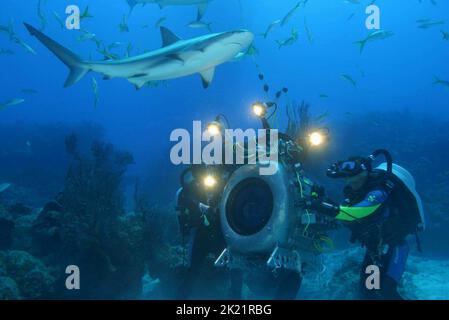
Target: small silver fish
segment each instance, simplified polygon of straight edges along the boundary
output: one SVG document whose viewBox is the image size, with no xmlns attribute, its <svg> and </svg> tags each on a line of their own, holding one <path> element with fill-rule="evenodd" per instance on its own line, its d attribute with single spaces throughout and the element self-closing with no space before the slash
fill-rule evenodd
<svg viewBox="0 0 449 320">
<path fill-rule="evenodd" d="M 444 25 L 445 23 L 445 21 L 443 20 L 438 20 L 432 21 L 434 20 L 430 20 L 423 22 L 419 23 L 418 29 L 419 28 L 424 29 L 428 29 L 435 26 Z"/>
<path fill-rule="evenodd" d="M 442 80 L 436 76 L 434 76 L 434 84 L 437 84 L 442 85 L 449 88 L 449 81 L 443 80 Z"/>
<path fill-rule="evenodd" d="M 78 38 L 79 41 L 83 41 L 92 40 L 96 38 L 96 36 L 95 34 L 90 32 L 86 30 L 81 30 L 82 33 Z"/>
<path fill-rule="evenodd" d="M 313 44 L 314 40 L 313 34 L 311 32 L 307 24 L 306 20 L 304 20 L 304 26 L 308 40 L 310 44 Z"/>
<path fill-rule="evenodd" d="M 4 108 L 21 104 L 25 102 L 25 99 L 20 98 L 16 98 L 14 99 L 13 99 L 4 103 L 0 104 L 0 109 L 4 109 Z"/>
<path fill-rule="evenodd" d="M 284 17 L 281 22 L 281 26 L 285 26 L 290 20 L 302 4 L 304 7 L 307 2 L 307 0 L 304 1 L 299 1 L 295 6 L 295 7 L 290 10 Z"/>
<path fill-rule="evenodd" d="M 293 45 L 298 39 L 298 34 L 295 28 L 293 29 L 292 30 L 291 35 L 289 38 L 282 40 L 276 40 L 277 45 L 278 44 L 280 50 L 283 47 Z"/>
<path fill-rule="evenodd" d="M 0 184 L 0 193 L 1 193 L 7 190 L 11 185 L 12 184 L 7 183 L 4 183 Z"/>
<path fill-rule="evenodd" d="M 281 21 L 280 19 L 274 21 L 269 25 L 264 33 L 262 33 L 262 35 L 265 39 L 267 38 L 269 33 L 277 26 L 280 25 Z"/>
<path fill-rule="evenodd" d="M 324 120 L 324 119 L 328 117 L 329 113 L 328 109 L 327 111 L 326 111 L 322 114 L 318 116 L 313 120 L 316 122 L 320 122 Z"/>
<path fill-rule="evenodd" d="M 357 86 L 357 84 L 355 80 L 349 75 L 345 74 L 341 74 L 341 77 L 345 80 L 349 82 L 355 87 Z"/>
<path fill-rule="evenodd" d="M 24 48 L 26 51 L 34 55 L 36 55 L 36 53 L 34 49 L 29 45 L 21 39 L 16 35 L 14 35 L 13 41 Z"/>
<path fill-rule="evenodd" d="M 121 58 L 116 54 L 108 52 L 107 48 L 104 47 L 103 49 L 97 48 L 97 52 L 103 55 L 106 60 L 118 60 Z"/>
<path fill-rule="evenodd" d="M 111 50 L 115 48 L 117 48 L 124 45 L 124 43 L 120 42 L 114 42 L 108 46 L 108 49 Z"/>
<path fill-rule="evenodd" d="M 386 39 L 394 35 L 394 33 L 389 31 L 383 30 L 376 30 L 368 35 L 365 39 L 358 41 L 355 42 L 355 44 L 359 45 L 360 49 L 360 53 L 362 53 L 364 48 L 366 44 L 373 41 Z"/>
<path fill-rule="evenodd" d="M 44 31 L 46 27 L 47 23 L 47 21 L 45 15 L 43 14 L 42 7 L 42 0 L 39 0 L 37 6 L 37 14 L 40 20 L 41 24 L 41 30 Z M 45 3 L 45 0 L 44 1 Z"/>
<path fill-rule="evenodd" d="M 59 14 L 55 11 L 52 11 L 52 13 L 54 17 L 60 26 L 62 30 L 63 29 L 65 28 L 65 25 L 62 19 Z"/>
<path fill-rule="evenodd" d="M 193 21 L 188 24 L 188 27 L 193 28 L 202 29 L 202 28 L 206 29 L 210 32 L 212 32 L 211 25 L 212 23 L 209 22 L 209 23 L 201 21 Z"/>
</svg>

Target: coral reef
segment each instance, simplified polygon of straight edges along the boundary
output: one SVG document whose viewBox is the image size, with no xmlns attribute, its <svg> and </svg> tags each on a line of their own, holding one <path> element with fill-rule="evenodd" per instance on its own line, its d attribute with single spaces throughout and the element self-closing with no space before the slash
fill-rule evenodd
<svg viewBox="0 0 449 320">
<path fill-rule="evenodd" d="M 142 239 L 142 230 L 139 217 L 126 215 L 124 209 L 124 198 L 121 184 L 123 176 L 128 166 L 133 163 L 133 157 L 128 153 L 114 150 L 113 145 L 100 142 L 93 142 L 89 156 L 83 156 L 78 148 L 76 135 L 71 135 L 66 138 L 67 151 L 72 157 L 63 190 L 56 202 L 43 210 L 33 227 L 37 243 L 52 242 L 52 248 L 44 247 L 48 252 L 40 252 L 50 261 L 64 265 L 75 264 L 83 271 L 83 290 L 79 293 L 64 291 L 59 294 L 73 298 L 129 298 L 141 293 L 141 278 L 143 274 Z"/>
<path fill-rule="evenodd" d="M 11 221 L 13 220 L 2 217 L 0 217 L 0 250 L 3 249 L 10 247 L 12 243 L 12 235 L 14 227 L 14 221 Z"/>
<path fill-rule="evenodd" d="M 360 271 L 360 267 L 364 254 L 364 250 L 358 247 L 341 250 L 323 256 L 322 266 L 322 270 L 311 272 L 305 276 L 298 298 L 301 299 L 321 299 L 342 300 L 359 299 L 358 290 L 358 282 Z M 449 277 L 449 261 L 440 259 L 429 259 L 424 256 L 410 255 L 407 266 L 398 290 L 405 299 L 433 300 L 431 299 L 444 300 L 449 299 L 449 293 L 447 289 L 447 280 Z"/>
<path fill-rule="evenodd" d="M 2 295 L 9 299 L 73 298 L 77 299 L 108 298 L 114 299 L 139 297 L 142 291 L 142 277 L 144 273 L 144 219 L 141 213 L 127 214 L 124 209 L 124 196 L 122 188 L 123 176 L 128 166 L 133 163 L 132 155 L 126 152 L 116 151 L 112 145 L 101 142 L 93 142 L 89 153 L 83 152 L 78 143 L 78 137 L 74 133 L 66 138 L 67 152 L 71 158 L 62 192 L 54 200 L 47 203 L 42 209 L 34 210 L 15 201 L 4 201 L 8 205 L 0 205 L 0 227 L 2 231 L 0 254 L 0 268 L 3 281 Z M 83 291 L 70 291 L 65 288 L 65 267 L 72 264 L 78 266 L 82 272 Z M 51 270 L 45 266 L 51 266 Z"/>
<path fill-rule="evenodd" d="M 4 291 L 0 290 L 0 295 L 5 295 L 5 298 L 10 299 L 15 299 L 19 298 L 28 299 L 40 299 L 50 297 L 53 290 L 53 286 L 55 279 L 51 272 L 41 261 L 25 251 L 0 251 L 0 269 L 4 270 L 6 277 L 4 277 Z"/>
<path fill-rule="evenodd" d="M 21 299 L 20 292 L 16 282 L 12 279 L 9 277 L 4 276 L 0 275 L 0 300 L 17 300 Z"/>
<path fill-rule="evenodd" d="M 123 186 L 126 172 L 133 160 L 129 153 L 117 151 L 112 145 L 92 140 L 102 135 L 96 126 L 86 126 L 84 130 L 53 125 L 45 127 L 1 127 L 0 134 L 13 137 L 3 143 L 0 155 L 0 181 L 7 181 L 12 184 L 0 194 L 0 299 L 39 299 L 50 298 L 99 299 L 139 298 L 152 299 L 173 298 L 176 286 L 182 276 L 183 253 L 182 242 L 173 202 L 165 204 L 158 198 L 163 187 L 175 191 L 178 181 L 164 176 L 164 183 L 149 183 L 145 191 L 137 182 L 133 200 L 134 208 L 127 208 Z M 393 154 L 395 162 L 407 168 L 415 177 L 427 214 L 427 230 L 422 235 L 425 257 L 412 251 L 400 290 L 405 297 L 411 299 L 448 299 L 447 284 L 449 265 L 447 261 L 449 217 L 446 210 L 449 206 L 449 131 L 447 123 L 404 111 L 366 114 L 345 114 L 330 127 L 332 141 L 325 153 L 318 151 L 309 152 L 310 161 L 304 165 L 309 175 L 324 185 L 331 196 L 338 200 L 341 194 L 341 185 L 327 179 L 324 174 L 329 163 L 353 155 L 367 155 L 377 148 L 388 148 Z M 302 299 L 356 299 L 360 264 L 364 252 L 359 248 L 351 247 L 323 255 L 318 268 L 307 273 L 298 297 Z M 314 125 L 308 105 L 292 103 L 289 117 L 289 130 L 300 137 L 301 118 L 307 118 L 307 125 Z M 82 291 L 70 291 L 65 288 L 65 267 L 72 264 L 80 266 Z M 211 287 L 216 284 L 206 268 L 200 271 L 204 280 L 198 287 Z M 337 247 L 348 246 L 345 232 L 336 232 Z M 194 296 L 200 298 L 209 298 L 211 293 L 199 288 Z M 258 298 L 245 286 L 244 297 Z M 64 135 L 74 132 L 66 137 L 64 154 Z M 16 148 L 24 144 L 24 150 Z M 33 175 L 27 175 L 33 169 Z"/>
<path fill-rule="evenodd" d="M 71 133 L 76 133 L 80 142 L 80 146 L 84 149 L 92 143 L 92 141 L 102 139 L 103 131 L 101 127 L 95 124 L 87 123 L 72 125 L 60 123 L 38 124 L 30 124 L 18 122 L 9 124 L 4 122 L 0 127 L 0 137 L 9 137 L 2 140 L 0 154 L 0 182 L 6 181 L 12 184 L 12 190 L 8 190 L 8 195 L 3 195 L 3 201 L 9 199 L 13 202 L 20 202 L 26 205 L 38 207 L 59 192 L 64 181 L 69 159 L 64 150 L 64 137 Z"/>
</svg>

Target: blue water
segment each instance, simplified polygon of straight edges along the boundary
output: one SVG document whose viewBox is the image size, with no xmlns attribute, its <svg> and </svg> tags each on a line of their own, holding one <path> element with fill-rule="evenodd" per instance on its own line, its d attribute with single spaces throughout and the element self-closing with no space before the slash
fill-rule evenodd
<svg viewBox="0 0 449 320">
<path fill-rule="evenodd" d="M 346 111 L 390 110 L 408 108 L 447 118 L 449 97 L 446 89 L 432 84 L 434 75 L 449 79 L 447 64 L 448 42 L 442 41 L 439 26 L 424 30 L 418 29 L 415 21 L 422 18 L 447 19 L 449 4 L 441 0 L 436 7 L 428 1 L 378 1 L 381 11 L 381 28 L 395 32 L 393 37 L 368 44 L 361 56 L 354 42 L 362 39 L 369 33 L 365 26 L 365 6 L 338 1 L 309 1 L 304 9 L 300 8 L 287 26 L 274 29 L 268 40 L 258 37 L 255 44 L 261 54 L 254 58 L 262 68 L 273 88 L 288 86 L 292 97 L 306 100 L 317 108 L 328 111 L 334 116 Z M 199 76 L 194 76 L 170 81 L 167 87 L 137 91 L 123 79 L 104 81 L 96 74 L 90 74 L 78 84 L 68 89 L 62 89 L 67 73 L 66 68 L 45 48 L 27 33 L 21 22 L 39 26 L 35 1 L 7 1 L 2 2 L 2 22 L 7 25 L 9 17 L 14 17 L 16 32 L 38 52 L 36 57 L 15 46 L 16 55 L 0 57 L 3 71 L 0 76 L 3 100 L 18 96 L 21 88 L 35 88 L 40 93 L 28 99 L 25 105 L 3 111 L 1 121 L 16 121 L 39 122 L 58 121 L 69 122 L 94 121 L 104 126 L 111 140 L 132 150 L 137 158 L 146 161 L 157 152 L 167 145 L 169 132 L 177 127 L 190 128 L 192 119 L 208 121 L 218 113 L 226 113 L 233 124 L 244 127 L 255 124 L 247 110 L 250 103 L 264 97 L 252 58 L 220 66 L 210 90 L 203 90 Z M 135 48 L 154 49 L 160 46 L 159 31 L 152 26 L 161 16 L 168 17 L 165 25 L 184 39 L 204 34 L 204 30 L 190 29 L 185 25 L 196 18 L 195 7 L 168 7 L 161 11 L 155 4 L 135 8 L 129 19 L 130 33 L 120 33 L 118 27 L 122 17 L 129 10 L 126 1 L 99 1 L 76 1 L 82 10 L 87 4 L 95 18 L 82 21 L 82 28 L 94 33 L 106 43 L 119 42 L 132 43 Z M 264 32 L 269 23 L 282 17 L 295 5 L 297 1 L 241 0 L 241 12 L 239 2 L 215 0 L 210 6 L 203 20 L 212 22 L 213 31 L 223 31 L 246 28 L 258 34 Z M 90 54 L 98 59 L 93 42 L 78 43 L 78 31 L 61 30 L 51 11 L 55 10 L 62 18 L 66 7 L 71 1 L 43 1 L 49 23 L 44 32 L 83 57 L 88 58 Z M 299 31 L 299 41 L 292 46 L 278 50 L 274 40 L 288 37 L 293 26 Z M 94 109 L 90 77 L 95 77 L 99 83 L 100 101 L 98 108 Z M 358 82 L 357 90 L 340 78 L 340 74 L 349 74 Z M 305 16 L 314 38 L 313 46 L 309 44 L 303 25 Z M 0 37 L 1 47 L 10 46 L 7 37 Z M 321 92 L 331 97 L 324 102 L 318 98 Z M 150 25 L 146 30 L 140 27 L 146 24 Z M 346 21 L 353 12 L 355 17 Z"/>
<path fill-rule="evenodd" d="M 203 89 L 199 75 L 172 80 L 156 88 L 144 88 L 138 91 L 124 79 L 102 80 L 102 75 L 91 73 L 74 86 L 64 89 L 63 85 L 68 73 L 67 68 L 35 38 L 30 36 L 22 23 L 26 22 L 38 28 L 40 24 L 37 14 L 37 0 L 3 0 L 0 5 L 0 25 L 6 25 L 12 17 L 16 33 L 37 52 L 36 56 L 28 53 L 20 46 L 9 41 L 8 36 L 0 33 L 0 48 L 13 49 L 14 55 L 0 55 L 0 103 L 15 98 L 25 98 L 25 103 L 0 110 L 0 127 L 17 123 L 24 125 L 57 123 L 76 126 L 81 123 L 95 123 L 103 127 L 106 140 L 134 155 L 135 163 L 128 172 L 129 176 L 147 178 L 158 186 L 153 191 L 153 197 L 168 202 L 177 188 L 177 174 L 180 169 L 172 167 L 169 157 L 170 142 L 169 135 L 176 128 L 192 129 L 192 120 L 211 121 L 219 113 L 226 114 L 234 128 L 260 127 L 258 120 L 251 115 L 249 106 L 255 101 L 267 99 L 257 74 L 263 72 L 272 92 L 288 86 L 288 99 L 309 102 L 315 115 L 329 112 L 325 122 L 330 126 L 342 119 L 349 113 L 361 116 L 374 112 L 408 111 L 425 119 L 430 118 L 442 125 L 449 120 L 449 87 L 434 84 L 434 75 L 449 82 L 449 40 L 443 40 L 441 29 L 449 33 L 449 1 L 440 0 L 434 5 L 430 0 L 379 0 L 375 2 L 381 10 L 381 28 L 395 33 L 392 37 L 367 43 L 362 55 L 354 42 L 364 38 L 371 32 L 365 28 L 365 9 L 371 0 L 355 4 L 340 0 L 311 0 L 297 11 L 287 25 L 275 28 L 265 40 L 260 36 L 271 22 L 284 16 L 296 4 L 297 0 L 213 0 L 205 14 L 204 21 L 212 23 L 213 32 L 220 32 L 245 28 L 256 34 L 255 45 L 260 54 L 218 66 L 213 82 L 207 90 Z M 118 41 L 126 44 L 113 51 L 123 56 L 127 43 L 133 43 L 133 55 L 161 47 L 159 30 L 153 26 L 160 17 L 167 17 L 164 25 L 181 37 L 186 39 L 206 34 L 208 30 L 188 28 L 187 24 L 196 18 L 195 6 L 161 8 L 152 4 L 135 7 L 129 17 L 130 33 L 120 33 L 118 26 L 123 16 L 130 11 L 125 0 L 82 0 L 70 1 L 42 0 L 42 8 L 48 22 L 43 32 L 85 59 L 103 60 L 92 41 L 78 42 L 79 31 L 62 29 L 52 15 L 52 10 L 64 18 L 67 5 L 76 4 L 83 10 L 87 5 L 94 18 L 81 21 L 81 28 L 92 32 L 106 44 Z M 299 39 L 292 45 L 279 49 L 274 40 L 289 38 L 292 28 L 298 29 Z M 415 20 L 428 18 L 434 20 L 445 20 L 446 24 L 424 29 L 418 28 Z M 95 109 L 92 87 L 92 77 L 98 82 L 100 101 Z M 412 143 L 419 138 L 414 131 L 402 131 L 405 143 Z M 331 148 L 351 154 L 351 146 L 337 139 L 340 144 Z M 305 20 L 313 36 L 313 43 L 309 43 L 304 26 Z M 340 76 L 348 74 L 357 82 L 356 88 Z M 285 112 L 283 108 L 279 114 L 280 122 L 285 125 Z M 36 89 L 36 94 L 21 93 L 24 88 Z M 430 152 L 441 146 L 434 144 L 429 146 Z M 351 122 L 347 122 L 346 132 L 350 135 Z M 443 163 L 448 161 L 440 158 L 448 155 L 443 153 L 437 158 Z M 0 152 L 3 140 L 9 137 L 0 137 Z M 285 104 L 287 98 L 283 97 L 280 104 Z M 414 155 L 406 159 L 414 162 Z M 27 138 L 32 144 L 34 136 Z M 324 93 L 328 98 L 319 98 Z M 447 142 L 443 135 L 441 141 Z"/>
</svg>

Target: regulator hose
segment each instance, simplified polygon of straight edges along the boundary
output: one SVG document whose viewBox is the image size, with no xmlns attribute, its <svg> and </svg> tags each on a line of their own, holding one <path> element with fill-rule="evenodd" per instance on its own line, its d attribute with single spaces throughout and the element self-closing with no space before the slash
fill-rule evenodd
<svg viewBox="0 0 449 320">
<path fill-rule="evenodd" d="M 392 174 L 393 164 L 393 160 L 390 152 L 384 149 L 379 149 L 375 151 L 368 157 L 373 161 L 380 155 L 383 155 L 385 158 L 387 162 L 387 170 L 388 174 Z"/>
</svg>

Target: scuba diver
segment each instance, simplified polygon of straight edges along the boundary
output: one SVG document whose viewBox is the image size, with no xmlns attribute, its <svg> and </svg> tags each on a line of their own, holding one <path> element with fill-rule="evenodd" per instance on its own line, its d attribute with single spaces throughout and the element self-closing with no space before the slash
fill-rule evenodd
<svg viewBox="0 0 449 320">
<path fill-rule="evenodd" d="M 403 299 L 397 291 L 397 287 L 405 268 L 409 251 L 409 247 L 406 240 L 408 235 L 415 233 L 419 251 L 421 251 L 417 231 L 424 231 L 424 217 L 420 198 L 415 189 L 415 183 L 413 178 L 407 170 L 393 163 L 390 153 L 385 150 L 376 150 L 369 158 L 359 157 L 352 157 L 347 160 L 335 163 L 327 171 L 327 176 L 331 178 L 343 178 L 346 182 L 344 193 L 345 199 L 343 205 L 338 205 L 323 194 L 316 194 L 309 198 L 300 201 L 301 206 L 332 217 L 344 223 L 352 233 L 350 242 L 359 241 L 366 251 L 360 274 L 360 292 L 363 299 L 399 300 Z M 380 272 L 380 288 L 368 289 L 366 283 L 370 274 L 366 271 L 369 265 L 374 265 L 378 267 Z M 373 162 L 378 155 L 384 155 L 387 162 L 373 169 Z"/>
<path fill-rule="evenodd" d="M 203 276 L 201 268 L 210 266 L 209 271 L 224 281 L 230 276 L 231 282 L 230 290 L 225 298 L 232 299 L 240 299 L 242 280 L 240 274 L 232 272 L 226 275 L 220 269 L 216 268 L 210 259 L 210 255 L 217 257 L 226 245 L 222 232 L 218 207 L 225 184 L 235 167 L 228 165 L 192 165 L 183 172 L 180 179 L 181 187 L 176 194 L 176 208 L 178 212 L 178 220 L 182 237 L 183 246 L 185 247 L 183 263 L 186 268 L 183 278 L 177 290 L 177 299 L 185 299 L 189 298 L 198 279 Z M 220 116 L 207 128 L 212 136 L 224 133 L 225 125 L 220 122 Z"/>
</svg>

